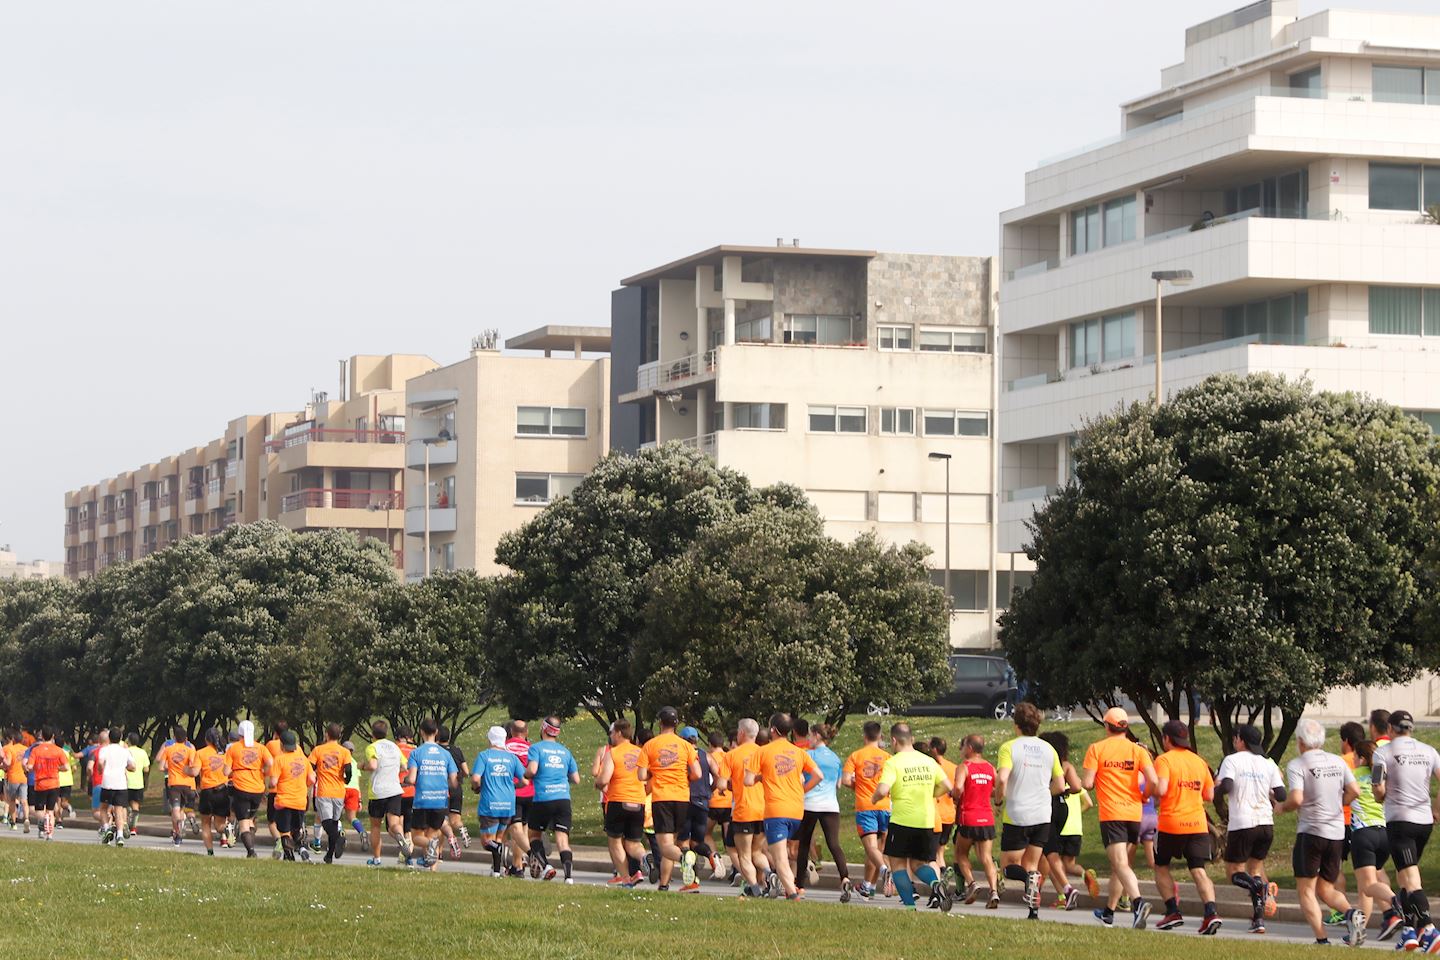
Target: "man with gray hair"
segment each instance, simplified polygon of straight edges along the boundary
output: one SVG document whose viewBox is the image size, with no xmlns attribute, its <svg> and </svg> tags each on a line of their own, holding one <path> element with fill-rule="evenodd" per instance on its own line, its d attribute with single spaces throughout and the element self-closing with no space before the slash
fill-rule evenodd
<svg viewBox="0 0 1440 960">
<path fill-rule="evenodd" d="M 755 741 L 759 731 L 758 722 L 752 718 L 744 718 L 738 723 L 735 749 L 725 754 L 724 767 L 716 783 L 716 789 L 732 791 L 734 797 L 730 829 L 743 885 L 741 890 L 745 896 L 758 896 L 770 886 L 771 865 L 765 852 L 764 829 L 765 794 L 762 785 L 747 786 L 745 774 L 758 772 L 758 747 Z"/>
<path fill-rule="evenodd" d="M 1396 865 L 1399 890 L 1394 906 L 1403 914 L 1407 925 L 1400 933 L 1399 947 L 1430 953 L 1440 952 L 1440 934 L 1432 923 L 1418 865 L 1432 831 L 1435 815 L 1430 794 L 1430 780 L 1440 778 L 1440 757 L 1434 748 L 1412 737 L 1414 721 L 1409 711 L 1399 710 L 1389 714 L 1388 723 L 1391 739 L 1377 747 L 1372 758 L 1373 795 L 1383 803 L 1389 852 Z M 1408 946 L 1413 940 L 1415 948 Z"/>
<path fill-rule="evenodd" d="M 1344 942 L 1355 947 L 1363 943 L 1366 919 L 1334 885 L 1340 875 L 1344 851 L 1344 808 L 1358 796 L 1358 787 L 1350 768 L 1341 757 L 1324 751 L 1326 729 L 1312 718 L 1299 721 L 1296 735 L 1298 755 L 1287 766 L 1288 799 L 1276 808 L 1278 812 L 1299 811 L 1293 855 L 1293 865 L 1298 900 L 1318 944 L 1328 944 L 1319 904 L 1320 899 L 1333 909 L 1344 913 L 1347 930 Z"/>
</svg>

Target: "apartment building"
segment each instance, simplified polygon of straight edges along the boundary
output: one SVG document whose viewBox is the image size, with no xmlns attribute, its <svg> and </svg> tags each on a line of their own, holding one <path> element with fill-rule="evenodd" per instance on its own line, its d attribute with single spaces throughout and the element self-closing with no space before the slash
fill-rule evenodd
<svg viewBox="0 0 1440 960">
<path fill-rule="evenodd" d="M 0 580 L 31 580 L 63 577 L 63 564 L 45 560 L 20 561 L 15 553 L 7 546 L 0 547 Z"/>
<path fill-rule="evenodd" d="M 296 531 L 343 527 L 385 542 L 392 551 L 397 569 L 401 567 L 405 454 L 405 381 L 438 366 L 429 357 L 395 354 L 383 356 L 357 355 L 342 363 L 338 398 L 318 391 L 299 409 L 238 417 L 228 423 L 222 435 L 208 442 L 65 494 L 65 576 L 90 577 L 111 564 L 142 558 L 186 536 L 215 534 L 232 524 L 271 518 Z"/>
<path fill-rule="evenodd" d="M 506 340 L 503 354 L 495 331 L 476 338 L 468 358 L 410 379 L 406 387 L 406 412 L 409 434 L 405 458 L 410 480 L 405 487 L 406 578 L 415 580 L 433 571 L 467 568 L 486 576 L 501 571 L 494 554 L 500 536 L 530 520 L 547 502 L 572 490 L 610 448 L 610 331 L 604 327 L 548 325 Z"/>
<path fill-rule="evenodd" d="M 1300 19 L 1298 0 L 1263 0 L 1188 29 L 1182 62 L 1161 71 L 1159 87 L 1122 105 L 1121 131 L 1106 140 L 1043 162 L 1025 176 L 1025 203 L 1001 215 L 1000 550 L 1017 552 L 1026 543 L 1025 519 L 1068 476 L 1070 439 L 1085 419 L 1154 395 L 1157 352 L 1167 395 L 1216 373 L 1266 371 L 1310 378 L 1318 389 L 1363 391 L 1440 424 L 1440 227 L 1424 210 L 1440 201 L 1440 17 L 1328 11 Z M 1173 271 L 1193 274 L 1187 286 L 1154 277 Z"/>
<path fill-rule="evenodd" d="M 1002 602 L 1025 576 L 996 555 L 991 522 L 994 485 L 992 263 L 990 259 L 806 248 L 778 243 L 775 247 L 719 246 L 627 278 L 612 295 L 612 444 L 623 451 L 680 440 L 764 485 L 785 480 L 803 489 L 824 517 L 829 534 L 846 540 L 871 530 L 888 542 L 920 541 L 931 548 L 937 584 L 950 583 L 953 645 L 978 648 L 992 645 L 996 587 Z"/>
</svg>

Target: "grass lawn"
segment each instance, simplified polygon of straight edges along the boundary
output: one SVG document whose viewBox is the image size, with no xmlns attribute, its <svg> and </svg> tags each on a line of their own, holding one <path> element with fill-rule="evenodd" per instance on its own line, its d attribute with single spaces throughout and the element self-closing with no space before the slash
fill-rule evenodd
<svg viewBox="0 0 1440 960">
<path fill-rule="evenodd" d="M 671 896 L 503 881 L 453 874 L 423 874 L 394 870 L 325 869 L 272 861 L 207 860 L 197 856 L 63 844 L 7 843 L 0 847 L 0 879 L 8 899 L 0 940 L 7 956 L 103 956 L 126 960 L 174 960 L 178 957 L 353 958 L 406 956 L 420 949 L 426 956 L 614 959 L 627 956 L 746 957 L 925 957 L 969 947 L 995 959 L 1104 954 L 1109 960 L 1152 959 L 1163 946 L 1158 934 L 978 917 L 957 918 L 832 905 Z M 1224 955 L 1243 958 L 1311 956 L 1308 946 L 1225 941 Z"/>
<path fill-rule="evenodd" d="M 589 784 L 589 766 L 604 737 L 599 725 L 587 716 L 571 719 L 560 738 L 573 752 L 582 772 L 582 783 L 575 790 L 573 839 L 577 844 L 604 846 L 598 795 Z M 950 743 L 949 758 L 958 762 L 960 741 L 967 735 L 980 733 L 987 740 L 986 756 L 993 762 L 998 744 L 1015 735 L 1013 725 L 988 718 L 907 718 L 919 737 L 939 735 Z M 1293 887 L 1291 856 L 1295 826 L 1294 814 L 1277 817 L 1275 845 L 1266 866 L 1270 876 L 1284 887 Z M 1101 735 L 1102 729 L 1087 719 L 1041 729 L 1059 729 L 1067 734 L 1071 742 L 1071 762 L 1080 768 L 1086 747 Z M 1098 842 L 1098 817 L 1094 808 L 1084 816 L 1085 844 L 1080 862 L 1107 874 L 1105 855 Z M 832 747 L 842 759 L 862 744 L 861 728 L 867 717 L 853 716 L 845 723 Z M 482 749 L 486 729 L 492 723 L 505 723 L 505 717 L 497 712 L 461 735 L 460 745 L 471 759 Z M 1217 737 L 1207 725 L 1197 730 L 1198 748 L 1215 770 L 1222 756 Z M 861 848 L 851 825 L 842 829 L 847 858 L 856 863 L 862 859 Z M 1431 844 L 1420 865 L 1426 876 L 1440 870 L 1440 844 Z M 843 824 L 853 824 L 853 791 L 839 789 Z M 159 780 L 152 775 L 148 810 L 159 816 Z M 1440 729 L 1417 729 L 1418 737 L 1440 748 Z M 1332 725 L 1327 749 L 1339 752 L 1337 726 Z M 1137 865 L 1142 879 L 1151 876 L 1142 856 L 1137 854 Z M 1293 743 L 1280 764 L 1283 775 L 1284 765 L 1294 754 Z M 538 723 L 531 724 L 533 738 L 538 738 Z M 473 804 L 466 817 L 474 826 Z M 884 718 L 887 724 L 902 718 Z"/>
</svg>

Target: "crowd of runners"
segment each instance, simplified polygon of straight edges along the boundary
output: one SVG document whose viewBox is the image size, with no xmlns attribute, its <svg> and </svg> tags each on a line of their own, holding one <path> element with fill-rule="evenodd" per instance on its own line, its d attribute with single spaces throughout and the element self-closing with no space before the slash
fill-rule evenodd
<svg viewBox="0 0 1440 960">
<path fill-rule="evenodd" d="M 1328 943 L 1327 927 L 1344 926 L 1343 942 L 1359 946 L 1372 925 L 1399 949 L 1440 953 L 1419 866 L 1436 814 L 1429 783 L 1440 778 L 1440 754 L 1412 736 L 1414 720 L 1407 711 L 1374 711 L 1367 727 L 1349 722 L 1339 729 L 1343 754 L 1327 753 L 1323 725 L 1304 719 L 1297 728 L 1296 753 L 1284 772 L 1262 752 L 1260 731 L 1243 725 L 1216 773 L 1192 750 L 1185 724 L 1163 726 L 1163 751 L 1154 757 L 1132 737 L 1123 708 L 1104 714 L 1105 733 L 1074 766 L 1065 734 L 1040 731 L 1042 712 L 1025 702 L 1013 711 L 1015 734 L 992 754 L 981 736 L 967 736 L 954 752 L 942 737 L 917 740 L 908 724 L 864 723 L 864 745 L 843 759 L 830 749 L 835 730 L 781 713 L 703 738 L 670 707 L 660 709 L 655 733 L 617 720 L 583 777 L 598 792 L 616 887 L 698 892 L 702 878 L 738 886 L 742 896 L 799 899 L 817 882 L 822 838 L 838 878 L 841 902 L 894 896 L 914 910 L 923 886 L 928 907 L 949 913 L 957 901 L 997 908 L 1007 881 L 1019 886 L 1029 918 L 1037 918 L 1048 883 L 1057 909 L 1076 909 L 1085 886 L 1099 922 L 1143 928 L 1158 911 L 1142 894 L 1132 865 L 1138 850 L 1152 868 L 1163 909 L 1157 928 L 1184 926 L 1174 865 L 1188 870 L 1201 910 L 1198 933 L 1213 935 L 1221 926 L 1209 864 L 1218 858 L 1228 881 L 1250 897 L 1250 932 L 1263 933 L 1280 894 L 1265 872 L 1277 814 L 1298 814 L 1292 859 L 1297 901 L 1318 943 Z M 73 791 L 88 789 L 100 843 L 122 846 L 137 824 L 149 766 L 160 774 L 173 844 L 198 835 L 207 854 L 237 845 L 257 857 L 260 809 L 275 859 L 336 861 L 353 832 L 369 865 L 381 865 L 382 836 L 392 837 L 402 865 L 433 870 L 473 845 L 465 815 L 467 783 L 474 795 L 477 839 L 494 875 L 574 880 L 569 834 L 582 768 L 561 741 L 561 721 L 553 715 L 542 720 L 537 741 L 522 720 L 487 730 L 487 746 L 469 762 L 444 727 L 425 719 L 416 731 L 375 722 L 362 752 L 333 723 L 308 754 L 284 721 L 262 738 L 248 719 L 231 731 L 207 730 L 199 746 L 178 726 L 151 758 L 136 737 L 113 727 L 76 752 L 48 729 L 8 731 L 1 751 L 8 827 L 48 839 L 73 815 Z M 1095 805 L 1110 873 L 1104 889 L 1094 869 L 1081 869 L 1082 814 Z M 853 792 L 854 823 L 864 855 L 853 873 L 840 841 L 841 789 Z M 1205 803 L 1227 827 L 1218 850 Z M 368 799 L 362 812 L 361 772 L 368 772 Z M 1353 901 L 1341 866 L 1352 864 Z"/>
</svg>

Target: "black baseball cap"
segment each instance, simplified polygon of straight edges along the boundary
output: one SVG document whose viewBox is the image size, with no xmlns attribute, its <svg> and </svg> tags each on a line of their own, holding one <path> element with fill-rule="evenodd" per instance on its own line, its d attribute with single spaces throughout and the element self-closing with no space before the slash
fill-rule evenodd
<svg viewBox="0 0 1440 960">
<path fill-rule="evenodd" d="M 1177 720 L 1170 720 L 1162 728 L 1162 734 L 1178 747 L 1190 747 L 1188 726 Z"/>
<path fill-rule="evenodd" d="M 1405 710 L 1400 710 L 1390 713 L 1389 723 L 1392 730 L 1399 732 L 1413 730 L 1415 722 L 1410 712 Z"/>
<path fill-rule="evenodd" d="M 1251 752 L 1258 752 L 1262 744 L 1263 738 L 1261 731 L 1252 724 L 1241 724 L 1235 728 L 1235 736 L 1240 739 Z"/>
</svg>

